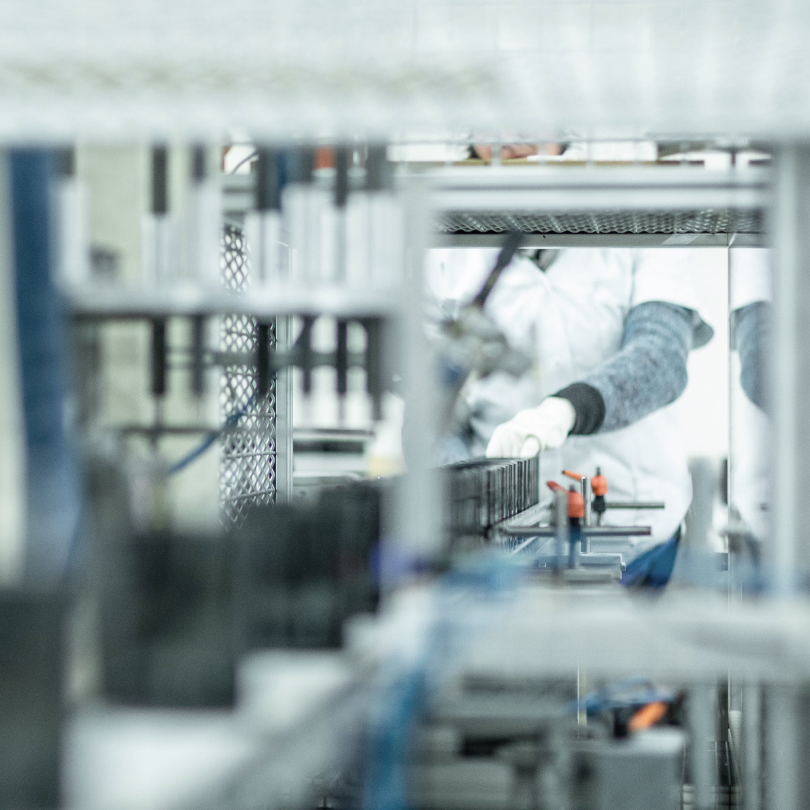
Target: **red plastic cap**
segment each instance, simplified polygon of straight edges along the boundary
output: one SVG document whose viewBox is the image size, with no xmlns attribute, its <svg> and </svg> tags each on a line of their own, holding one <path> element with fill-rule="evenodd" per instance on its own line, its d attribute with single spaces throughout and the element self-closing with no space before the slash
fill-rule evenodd
<svg viewBox="0 0 810 810">
<path fill-rule="evenodd" d="M 583 497 L 581 493 L 572 488 L 568 493 L 568 500 L 567 504 L 568 508 L 568 518 L 584 518 L 585 512 L 585 505 Z"/>
<path fill-rule="evenodd" d="M 598 475 L 591 478 L 591 485 L 593 494 L 597 496 L 604 496 L 608 490 L 608 483 L 606 478 L 602 475 Z"/>
</svg>

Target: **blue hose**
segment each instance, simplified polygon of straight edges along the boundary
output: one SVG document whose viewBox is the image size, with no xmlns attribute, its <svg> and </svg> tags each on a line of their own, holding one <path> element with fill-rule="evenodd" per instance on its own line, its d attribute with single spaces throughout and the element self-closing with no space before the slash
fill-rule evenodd
<svg viewBox="0 0 810 810">
<path fill-rule="evenodd" d="M 77 460 L 65 428 L 65 406 L 67 391 L 66 352 L 67 329 L 61 300 L 51 277 L 51 266 L 54 250 L 52 239 L 51 185 L 54 161 L 52 151 L 32 148 L 10 150 L 9 157 L 12 227 L 20 367 L 26 450 L 27 532 L 25 571 L 26 579 L 42 584 L 52 584 L 64 576 L 77 535 L 81 505 L 81 491 Z"/>
</svg>

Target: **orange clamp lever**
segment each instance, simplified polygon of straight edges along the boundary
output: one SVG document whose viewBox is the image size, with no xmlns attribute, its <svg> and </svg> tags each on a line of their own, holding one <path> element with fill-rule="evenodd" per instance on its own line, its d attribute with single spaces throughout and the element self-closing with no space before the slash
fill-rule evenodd
<svg viewBox="0 0 810 810">
<path fill-rule="evenodd" d="M 608 490 L 608 483 L 606 479 L 597 468 L 597 474 L 591 478 L 592 493 L 596 496 L 604 496 Z M 570 470 L 562 470 L 563 474 L 576 481 L 580 481 L 584 477 Z"/>
<path fill-rule="evenodd" d="M 585 515 L 585 503 L 582 494 L 573 488 L 568 493 L 567 507 L 569 518 L 577 518 L 582 519 Z"/>
<path fill-rule="evenodd" d="M 583 518 L 585 513 L 585 506 L 583 497 L 577 490 L 572 487 L 571 490 L 567 490 L 556 482 L 550 480 L 546 482 L 549 489 L 555 492 L 562 492 L 567 494 L 567 510 L 569 518 Z"/>
<path fill-rule="evenodd" d="M 659 701 L 647 704 L 638 710 L 631 718 L 627 727 L 629 732 L 636 732 L 650 728 L 658 723 L 666 714 L 668 710 L 668 705 L 664 702 Z"/>
<path fill-rule="evenodd" d="M 592 491 L 595 496 L 604 496 L 608 490 L 608 483 L 606 478 L 602 475 L 597 475 L 591 478 Z"/>
</svg>

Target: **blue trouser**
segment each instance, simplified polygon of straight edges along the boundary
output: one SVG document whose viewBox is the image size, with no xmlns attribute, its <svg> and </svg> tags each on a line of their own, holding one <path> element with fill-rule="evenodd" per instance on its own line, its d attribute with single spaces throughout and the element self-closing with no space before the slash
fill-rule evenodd
<svg viewBox="0 0 810 810">
<path fill-rule="evenodd" d="M 680 527 L 669 540 L 650 549 L 628 564 L 621 580 L 623 585 L 631 587 L 646 587 L 654 589 L 663 588 L 669 581 L 675 564 L 680 536 Z"/>
</svg>

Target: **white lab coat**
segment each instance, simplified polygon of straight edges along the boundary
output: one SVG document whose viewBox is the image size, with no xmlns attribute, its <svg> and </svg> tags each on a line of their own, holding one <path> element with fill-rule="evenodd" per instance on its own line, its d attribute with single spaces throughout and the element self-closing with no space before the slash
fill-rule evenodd
<svg viewBox="0 0 810 810">
<path fill-rule="evenodd" d="M 633 306 L 652 301 L 669 302 L 697 311 L 697 300 L 689 267 L 689 249 L 563 249 L 545 273 L 527 258 L 516 258 L 504 272 L 486 303 L 486 311 L 513 344 L 536 356 L 536 371 L 516 379 L 500 371 L 474 384 L 466 396 L 476 440 L 472 453 L 482 454 L 495 427 L 571 383 L 581 380 L 621 349 L 625 319 Z M 631 538 L 632 549 L 625 562 L 673 536 L 691 502 L 691 484 L 677 403 L 673 403 L 620 430 L 586 436 L 570 436 L 560 449 L 540 454 L 541 479 L 563 481 L 562 468 L 593 476 L 598 465 L 610 484 L 608 500 L 665 501 L 665 510 L 607 510 L 604 525 L 652 525 L 652 537 Z M 427 274 L 428 292 L 449 312 L 471 299 L 495 261 L 498 250 L 443 249 L 430 251 Z M 712 331 L 695 315 L 696 346 L 708 340 Z M 540 502 L 551 502 L 551 493 L 543 485 Z"/>
<path fill-rule="evenodd" d="M 766 540 L 770 533 L 771 469 L 771 427 L 769 417 L 745 395 L 739 381 L 739 363 L 732 381 L 731 420 L 731 445 L 729 457 L 729 501 L 758 539 Z M 750 304 L 772 301 L 772 281 L 769 250 L 765 248 L 731 248 L 730 253 L 730 307 L 732 312 Z"/>
</svg>

